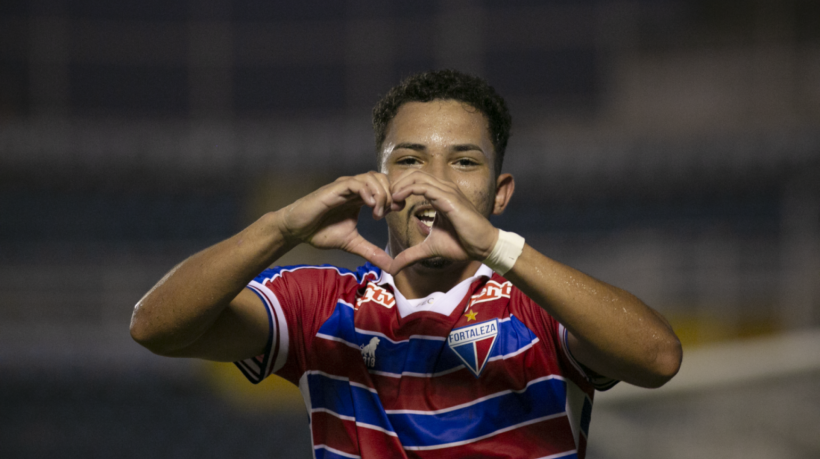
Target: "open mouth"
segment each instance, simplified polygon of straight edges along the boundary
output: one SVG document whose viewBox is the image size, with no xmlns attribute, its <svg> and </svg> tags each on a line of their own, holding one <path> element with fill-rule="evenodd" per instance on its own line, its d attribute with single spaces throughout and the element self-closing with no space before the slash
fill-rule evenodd
<svg viewBox="0 0 820 459">
<path fill-rule="evenodd" d="M 419 210 L 421 211 L 416 212 L 415 216 L 423 223 L 429 228 L 432 228 L 434 221 L 435 221 L 436 211 L 432 209 Z"/>
</svg>

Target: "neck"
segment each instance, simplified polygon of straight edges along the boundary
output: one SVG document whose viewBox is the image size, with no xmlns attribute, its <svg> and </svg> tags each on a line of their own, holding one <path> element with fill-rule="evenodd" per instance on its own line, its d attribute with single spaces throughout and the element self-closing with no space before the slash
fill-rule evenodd
<svg viewBox="0 0 820 459">
<path fill-rule="evenodd" d="M 406 268 L 394 276 L 395 285 L 405 298 L 410 299 L 423 298 L 435 292 L 446 292 L 464 280 L 473 276 L 482 264 L 477 261 L 468 261 L 466 262 L 450 262 L 442 268 L 430 268 L 417 263 Z"/>
</svg>

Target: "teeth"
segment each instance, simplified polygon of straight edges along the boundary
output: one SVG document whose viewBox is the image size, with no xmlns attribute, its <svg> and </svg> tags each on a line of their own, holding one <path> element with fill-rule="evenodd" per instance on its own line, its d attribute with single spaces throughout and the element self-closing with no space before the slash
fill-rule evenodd
<svg viewBox="0 0 820 459">
<path fill-rule="evenodd" d="M 418 215 L 419 219 L 427 226 L 431 228 L 433 225 L 436 213 L 436 210 L 423 210 Z"/>
</svg>

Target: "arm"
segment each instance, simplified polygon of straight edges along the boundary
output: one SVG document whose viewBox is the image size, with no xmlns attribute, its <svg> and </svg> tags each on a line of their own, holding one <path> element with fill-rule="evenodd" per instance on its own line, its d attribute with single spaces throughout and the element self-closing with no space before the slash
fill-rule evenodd
<svg viewBox="0 0 820 459">
<path fill-rule="evenodd" d="M 389 184 L 385 176 L 373 172 L 353 177 L 343 177 L 279 211 L 269 213 L 236 235 L 188 258 L 163 277 L 136 305 L 131 322 L 131 335 L 140 344 L 160 355 L 183 357 L 196 357 L 221 361 L 236 361 L 263 353 L 269 332 L 267 316 L 262 303 L 254 294 L 244 288 L 254 277 L 296 245 L 305 242 L 319 248 L 344 250 L 361 256 L 378 266 L 388 267 L 391 259 L 385 252 L 362 238 L 356 229 L 358 214 L 362 205 L 372 206 L 374 218 L 381 218 L 391 207 Z"/>
<path fill-rule="evenodd" d="M 628 292 L 595 279 L 572 268 L 545 257 L 526 244 L 522 254 L 505 277 L 565 326 L 569 330 L 568 343 L 573 356 L 584 365 L 600 374 L 644 387 L 660 387 L 678 372 L 682 355 L 680 343 L 666 320 L 658 313 Z"/>
<path fill-rule="evenodd" d="M 682 354 L 680 343 L 669 325 L 661 315 L 624 290 L 616 288 L 548 258 L 526 244 L 523 252 L 505 277 L 568 329 L 570 350 L 579 362 L 600 374 L 644 387 L 659 387 L 676 374 L 679 368 Z M 430 235 L 425 241 L 398 254 L 390 269 L 394 275 L 407 266 L 424 258 L 439 256 L 451 259 L 484 261 L 490 253 L 498 238 L 498 231 L 459 190 L 458 185 L 421 172 L 414 172 L 401 178 L 394 186 L 393 200 L 398 202 L 412 195 L 423 195 L 449 224 L 435 225 Z M 512 194 L 512 177 L 502 173 L 497 180 L 496 200 L 492 212 L 500 215 Z"/>
</svg>

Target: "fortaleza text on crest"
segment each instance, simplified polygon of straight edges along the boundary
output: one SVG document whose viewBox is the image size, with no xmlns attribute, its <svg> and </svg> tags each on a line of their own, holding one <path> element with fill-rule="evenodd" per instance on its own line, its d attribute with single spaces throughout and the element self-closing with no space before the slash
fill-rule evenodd
<svg viewBox="0 0 820 459">
<path fill-rule="evenodd" d="M 491 320 L 452 330 L 448 337 L 448 346 L 454 351 L 469 370 L 478 378 L 489 359 L 495 343 L 498 332 L 498 319 Z"/>
</svg>

